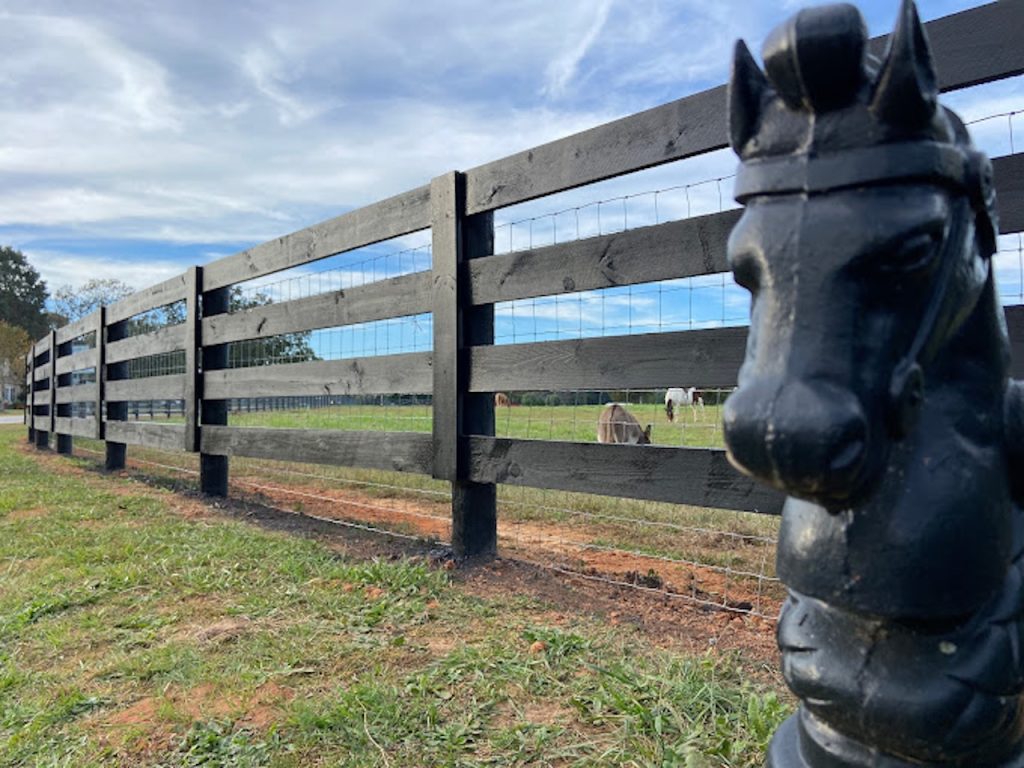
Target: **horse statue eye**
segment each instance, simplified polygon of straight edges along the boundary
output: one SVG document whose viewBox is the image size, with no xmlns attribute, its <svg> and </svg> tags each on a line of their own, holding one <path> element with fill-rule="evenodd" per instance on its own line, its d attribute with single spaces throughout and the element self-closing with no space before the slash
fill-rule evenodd
<svg viewBox="0 0 1024 768">
<path fill-rule="evenodd" d="M 897 250 L 886 257 L 882 264 L 882 269 L 886 271 L 913 272 L 924 268 L 933 262 L 938 251 L 938 240 L 933 234 L 923 233 L 912 237 L 905 241 Z"/>
</svg>

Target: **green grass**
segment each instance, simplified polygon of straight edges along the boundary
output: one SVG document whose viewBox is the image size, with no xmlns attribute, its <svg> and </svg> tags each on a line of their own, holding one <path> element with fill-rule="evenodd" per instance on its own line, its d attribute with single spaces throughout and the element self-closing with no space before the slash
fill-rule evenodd
<svg viewBox="0 0 1024 768">
<path fill-rule="evenodd" d="M 231 413 L 230 421 L 231 426 L 253 426 L 286 428 L 403 431 L 430 432 L 432 428 L 431 406 L 400 405 L 354 405 L 309 409 Z M 596 427 L 602 405 L 564 405 L 559 406 L 520 406 L 496 409 L 496 435 L 506 437 L 585 442 L 596 442 Z M 689 408 L 683 408 L 680 420 L 674 424 L 667 421 L 662 404 L 633 404 L 628 407 L 643 427 L 652 424 L 652 442 L 658 445 L 703 447 L 723 447 L 720 406 L 708 406 L 694 416 Z"/>
<path fill-rule="evenodd" d="M 572 613 L 553 625 L 549 605 L 516 595 L 476 598 L 416 557 L 382 561 L 340 555 L 320 542 L 259 529 L 238 520 L 195 513 L 195 505 L 170 493 L 126 479 L 71 471 L 77 461 L 48 456 L 43 463 L 19 448 L 24 429 L 17 425 L 0 430 L 0 766 L 279 766 L 761 766 L 766 740 L 788 709 L 752 661 L 719 653 L 693 657 L 650 646 L 640 631 Z"/>
</svg>

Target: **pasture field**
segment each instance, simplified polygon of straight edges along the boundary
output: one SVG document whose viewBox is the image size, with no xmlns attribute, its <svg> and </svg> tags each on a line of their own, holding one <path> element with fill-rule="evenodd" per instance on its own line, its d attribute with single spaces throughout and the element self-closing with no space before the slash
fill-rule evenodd
<svg viewBox="0 0 1024 768">
<path fill-rule="evenodd" d="M 463 572 L 440 567 L 423 547 L 383 545 L 374 537 L 282 528 L 252 505 L 213 505 L 122 473 L 103 476 L 92 461 L 35 452 L 24 445 L 23 426 L 0 428 L 0 766 L 163 766 L 578 766 L 761 766 L 767 738 L 790 708 L 768 663 L 728 651 L 724 642 L 697 653 L 665 634 L 653 641 L 640 626 L 583 609 L 577 600 L 562 604 L 483 580 L 489 568 Z"/>
<path fill-rule="evenodd" d="M 228 420 L 232 426 L 429 432 L 432 428 L 431 409 L 428 405 L 348 405 L 320 408 L 232 413 Z M 496 407 L 496 436 L 501 437 L 588 442 L 596 442 L 596 427 L 602 405 L 549 405 L 539 406 L 518 405 L 508 408 Z M 666 419 L 663 404 L 631 404 L 627 407 L 643 426 L 652 424 L 652 442 L 657 445 L 723 448 L 720 407 L 709 405 L 693 414 L 688 406 L 681 409 L 681 417 L 673 424 Z"/>
</svg>

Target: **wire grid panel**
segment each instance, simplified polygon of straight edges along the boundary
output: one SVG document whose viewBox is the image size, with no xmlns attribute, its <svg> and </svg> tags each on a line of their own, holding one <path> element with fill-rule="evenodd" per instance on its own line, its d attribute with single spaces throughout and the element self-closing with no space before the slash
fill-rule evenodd
<svg viewBox="0 0 1024 768">
<path fill-rule="evenodd" d="M 543 391 L 522 391 L 497 394 L 495 400 L 495 432 L 497 437 L 578 442 L 598 442 L 598 423 L 607 404 L 620 403 L 641 430 L 650 426 L 650 440 L 653 445 L 706 448 L 724 448 L 721 424 L 721 408 L 732 389 L 708 388 L 695 391 L 692 404 L 674 408 L 670 419 L 666 407 L 666 389 L 631 389 L 606 391 L 578 390 L 557 392 Z"/>
<path fill-rule="evenodd" d="M 432 314 L 424 313 L 356 324 L 292 333 L 229 343 L 229 368 L 241 368 L 321 360 L 333 360 L 427 351 L 432 348 Z"/>
<path fill-rule="evenodd" d="M 499 546 L 501 553 L 566 573 L 579 574 L 614 585 L 652 591 L 705 608 L 747 613 L 773 619 L 777 616 L 785 591 L 775 574 L 775 542 L 779 520 L 774 517 L 678 505 L 520 487 L 499 486 Z"/>
<path fill-rule="evenodd" d="M 229 403 L 229 422 L 232 426 L 307 429 L 326 429 L 393 432 L 430 432 L 432 428 L 431 395 L 387 394 L 383 395 L 345 395 L 236 398 Z"/>
<path fill-rule="evenodd" d="M 235 285 L 231 290 L 229 312 L 235 312 L 259 306 L 296 300 L 362 286 L 403 275 L 426 271 L 433 268 L 429 232 L 416 234 L 401 239 L 342 254 L 322 260 L 313 265 L 306 265 Z M 426 241 L 406 247 L 400 247 L 402 243 L 421 241 Z"/>
<path fill-rule="evenodd" d="M 384 471 L 312 465 L 275 461 L 234 458 L 232 462 L 232 487 L 258 496 L 262 502 L 274 507 L 362 530 L 403 538 L 446 544 L 451 542 L 451 492 L 449 484 L 426 477 Z"/>
</svg>

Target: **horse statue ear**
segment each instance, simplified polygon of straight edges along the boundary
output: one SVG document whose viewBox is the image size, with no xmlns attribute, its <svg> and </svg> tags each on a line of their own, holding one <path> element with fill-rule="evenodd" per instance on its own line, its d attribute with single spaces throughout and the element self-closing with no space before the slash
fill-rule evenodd
<svg viewBox="0 0 1024 768">
<path fill-rule="evenodd" d="M 735 46 L 732 72 L 728 89 L 730 142 L 732 148 L 739 156 L 747 143 L 757 132 L 764 96 L 770 87 L 764 74 L 758 66 L 744 41 L 738 40 Z"/>
<path fill-rule="evenodd" d="M 937 80 L 929 46 L 913 0 L 903 0 L 896 26 L 891 36 L 887 54 L 878 76 L 871 104 L 872 111 L 885 122 L 914 129 L 925 126 L 930 123 L 936 112 L 938 92 Z"/>
</svg>

